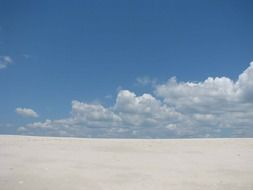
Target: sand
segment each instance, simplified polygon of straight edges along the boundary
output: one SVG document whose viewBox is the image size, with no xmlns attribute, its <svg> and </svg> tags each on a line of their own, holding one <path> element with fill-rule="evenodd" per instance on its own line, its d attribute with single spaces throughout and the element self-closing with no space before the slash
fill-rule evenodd
<svg viewBox="0 0 253 190">
<path fill-rule="evenodd" d="M 15 136 L 0 136 L 0 189 L 5 190 L 121 190 L 253 190 L 253 139 L 192 139 L 170 140 L 140 140 L 118 139 L 89 139 L 67 138 Z"/>
</svg>

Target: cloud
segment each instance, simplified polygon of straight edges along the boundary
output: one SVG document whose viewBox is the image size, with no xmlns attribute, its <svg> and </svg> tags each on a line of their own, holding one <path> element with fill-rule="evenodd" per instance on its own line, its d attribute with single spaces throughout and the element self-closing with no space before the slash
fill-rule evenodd
<svg viewBox="0 0 253 190">
<path fill-rule="evenodd" d="M 110 109 L 106 108 L 99 104 L 91 104 L 83 103 L 75 100 L 73 101 L 72 102 L 72 117 L 75 121 L 77 123 L 83 123 L 87 126 L 101 127 L 105 127 L 107 123 L 108 126 L 116 126 L 121 122 L 121 118 Z"/>
<path fill-rule="evenodd" d="M 4 69 L 5 68 L 10 64 L 13 62 L 11 58 L 12 57 L 6 56 L 0 56 L 0 69 Z"/>
<path fill-rule="evenodd" d="M 208 113 L 226 113 L 230 111 L 241 111 L 245 108 L 248 112 L 247 106 L 253 103 L 253 63 L 251 63 L 249 67 L 241 74 L 239 75 L 238 79 L 234 81 L 226 77 L 218 77 L 214 78 L 210 77 L 202 82 L 177 82 L 175 77 L 171 78 L 164 84 L 157 85 L 154 92 L 156 96 L 162 98 L 165 104 L 175 108 L 177 110 L 184 113 L 192 112 L 205 114 Z"/>
<path fill-rule="evenodd" d="M 156 85 L 157 81 L 156 79 L 153 79 L 147 76 L 142 76 L 144 77 L 138 77 L 136 80 L 137 84 L 144 86 L 151 85 L 152 86 Z"/>
<path fill-rule="evenodd" d="M 16 108 L 16 110 L 15 110 L 17 114 L 18 114 L 24 117 L 34 117 L 34 118 L 38 117 L 38 114 L 33 110 L 29 108 Z"/>
<path fill-rule="evenodd" d="M 118 114 L 123 121 L 124 124 L 130 126 L 146 126 L 144 127 L 153 126 L 158 126 L 162 125 L 164 121 L 170 120 L 170 122 L 176 120 L 179 116 L 180 118 L 180 113 L 174 112 L 176 111 L 172 109 L 167 106 L 162 104 L 160 100 L 158 100 L 150 94 L 144 94 L 140 96 L 136 96 L 136 94 L 127 90 L 121 90 L 118 94 L 115 105 L 114 106 L 114 112 Z"/>
<path fill-rule="evenodd" d="M 91 104 L 74 100 L 71 105 L 71 114 L 66 118 L 55 120 L 47 120 L 43 122 L 37 122 L 21 126 L 23 133 L 27 131 L 34 134 L 44 134 L 48 135 L 94 137 L 137 137 L 141 138 L 196 137 L 253 137 L 253 63 L 243 72 L 239 75 L 238 79 L 234 81 L 226 77 L 210 77 L 203 81 L 197 82 L 178 82 L 175 77 L 170 78 L 166 83 L 154 85 L 154 91 L 151 93 L 146 93 L 139 95 L 129 90 L 119 90 L 114 104 L 110 107 L 105 107 L 100 104 Z"/>
<path fill-rule="evenodd" d="M 241 97 L 239 98 L 241 98 L 247 102 L 248 101 L 253 102 L 253 63 L 252 61 L 250 65 L 240 76 L 239 74 L 239 78 L 235 85 L 238 89 L 238 92 Z"/>
</svg>

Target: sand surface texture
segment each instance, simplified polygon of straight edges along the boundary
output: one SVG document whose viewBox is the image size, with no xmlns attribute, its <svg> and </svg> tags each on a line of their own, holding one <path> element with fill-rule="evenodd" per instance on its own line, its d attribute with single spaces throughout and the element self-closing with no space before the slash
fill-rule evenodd
<svg viewBox="0 0 253 190">
<path fill-rule="evenodd" d="M 5 190 L 121 190 L 234 190 L 253 190 L 253 139 L 213 139 L 175 140 L 133 140 L 111 139 L 85 139 L 9 136 L 0 136 L 0 189 Z"/>
</svg>

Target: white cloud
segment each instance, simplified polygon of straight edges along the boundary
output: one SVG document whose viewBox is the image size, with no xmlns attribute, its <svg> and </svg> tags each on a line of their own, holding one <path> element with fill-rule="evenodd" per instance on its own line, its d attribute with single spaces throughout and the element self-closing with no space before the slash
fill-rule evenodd
<svg viewBox="0 0 253 190">
<path fill-rule="evenodd" d="M 193 107 L 192 104 L 197 109 L 206 106 L 211 106 L 214 104 L 218 104 L 232 101 L 236 101 L 238 97 L 238 90 L 236 86 L 232 80 L 228 78 L 224 77 L 218 78 L 213 78 L 209 77 L 209 78 L 202 82 L 197 83 L 189 82 L 177 82 L 175 78 L 169 79 L 167 83 L 156 86 L 155 94 L 159 97 L 163 98 L 164 102 L 179 109 L 181 108 L 184 109 L 187 107 Z"/>
<path fill-rule="evenodd" d="M 38 117 L 38 114 L 33 110 L 29 108 L 16 108 L 16 110 L 15 110 L 17 114 L 18 114 L 24 117 L 34 117 L 34 118 Z"/>
<path fill-rule="evenodd" d="M 136 96 L 136 94 L 127 90 L 123 90 L 118 93 L 118 94 L 115 105 L 114 106 L 114 110 L 122 119 L 124 123 L 124 124 L 132 126 L 155 126 L 153 125 L 160 126 L 165 121 L 170 120 L 170 122 L 176 120 L 180 117 L 180 113 L 175 112 L 174 110 L 165 105 L 162 105 L 162 103 L 150 94 L 144 94 L 140 96 Z"/>
<path fill-rule="evenodd" d="M 199 82 L 178 82 L 175 77 L 170 79 L 164 84 L 156 84 L 154 88 L 154 93 L 145 93 L 139 96 L 128 90 L 120 90 L 115 101 L 115 104 L 110 107 L 105 107 L 100 104 L 90 104 L 73 100 L 72 107 L 71 115 L 67 118 L 56 120 L 47 120 L 44 122 L 35 122 L 22 127 L 22 131 L 26 130 L 41 133 L 42 129 L 46 134 L 57 135 L 61 135 L 95 137 L 140 137 L 144 138 L 155 137 L 212 137 L 224 137 L 228 136 L 253 137 L 253 62 L 249 67 L 234 81 L 226 77 L 210 77 L 203 81 Z"/>
<path fill-rule="evenodd" d="M 250 65 L 240 76 L 239 74 L 239 78 L 236 83 L 237 84 L 235 84 L 238 89 L 239 92 L 238 92 L 241 97 L 239 98 L 245 99 L 243 100 L 253 102 L 253 63 L 252 61 Z"/>
<path fill-rule="evenodd" d="M 4 69 L 5 68 L 10 64 L 13 62 L 11 58 L 12 57 L 6 56 L 0 56 L 0 69 Z"/>
<path fill-rule="evenodd" d="M 239 76 L 238 80 L 234 82 L 234 81 L 226 77 L 218 77 L 214 78 L 210 77 L 204 81 L 196 83 L 192 82 L 177 82 L 175 77 L 169 79 L 167 83 L 156 86 L 155 93 L 158 97 L 162 98 L 166 104 L 170 105 L 183 112 L 191 110 L 202 112 L 205 113 L 210 112 L 214 112 L 233 110 L 241 110 L 245 105 L 243 104 L 252 103 L 253 101 L 253 63 L 251 63 L 249 67 Z"/>
<path fill-rule="evenodd" d="M 139 84 L 143 86 L 150 85 L 154 86 L 157 82 L 157 80 L 155 79 L 153 79 L 147 76 L 143 76 L 145 77 L 138 77 L 136 80 L 137 84 Z"/>
<path fill-rule="evenodd" d="M 121 118 L 111 110 L 108 108 L 104 108 L 102 105 L 98 104 L 91 104 L 83 103 L 75 100 L 73 101 L 72 102 L 72 117 L 76 122 L 77 123 L 83 123 L 88 126 L 101 127 L 105 127 L 106 123 L 109 126 L 115 126 L 121 123 Z"/>
</svg>

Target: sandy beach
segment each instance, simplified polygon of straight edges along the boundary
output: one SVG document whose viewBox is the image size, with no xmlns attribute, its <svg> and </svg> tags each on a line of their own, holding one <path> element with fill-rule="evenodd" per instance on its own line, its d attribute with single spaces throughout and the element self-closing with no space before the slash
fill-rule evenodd
<svg viewBox="0 0 253 190">
<path fill-rule="evenodd" d="M 67 138 L 43 137 L 15 136 L 0 136 L 0 184 L 1 190 L 56 190 L 54 189 L 64 190 L 175 190 L 253 190 L 253 139 L 200 139 L 156 140 L 112 139 L 89 139 Z"/>
</svg>

